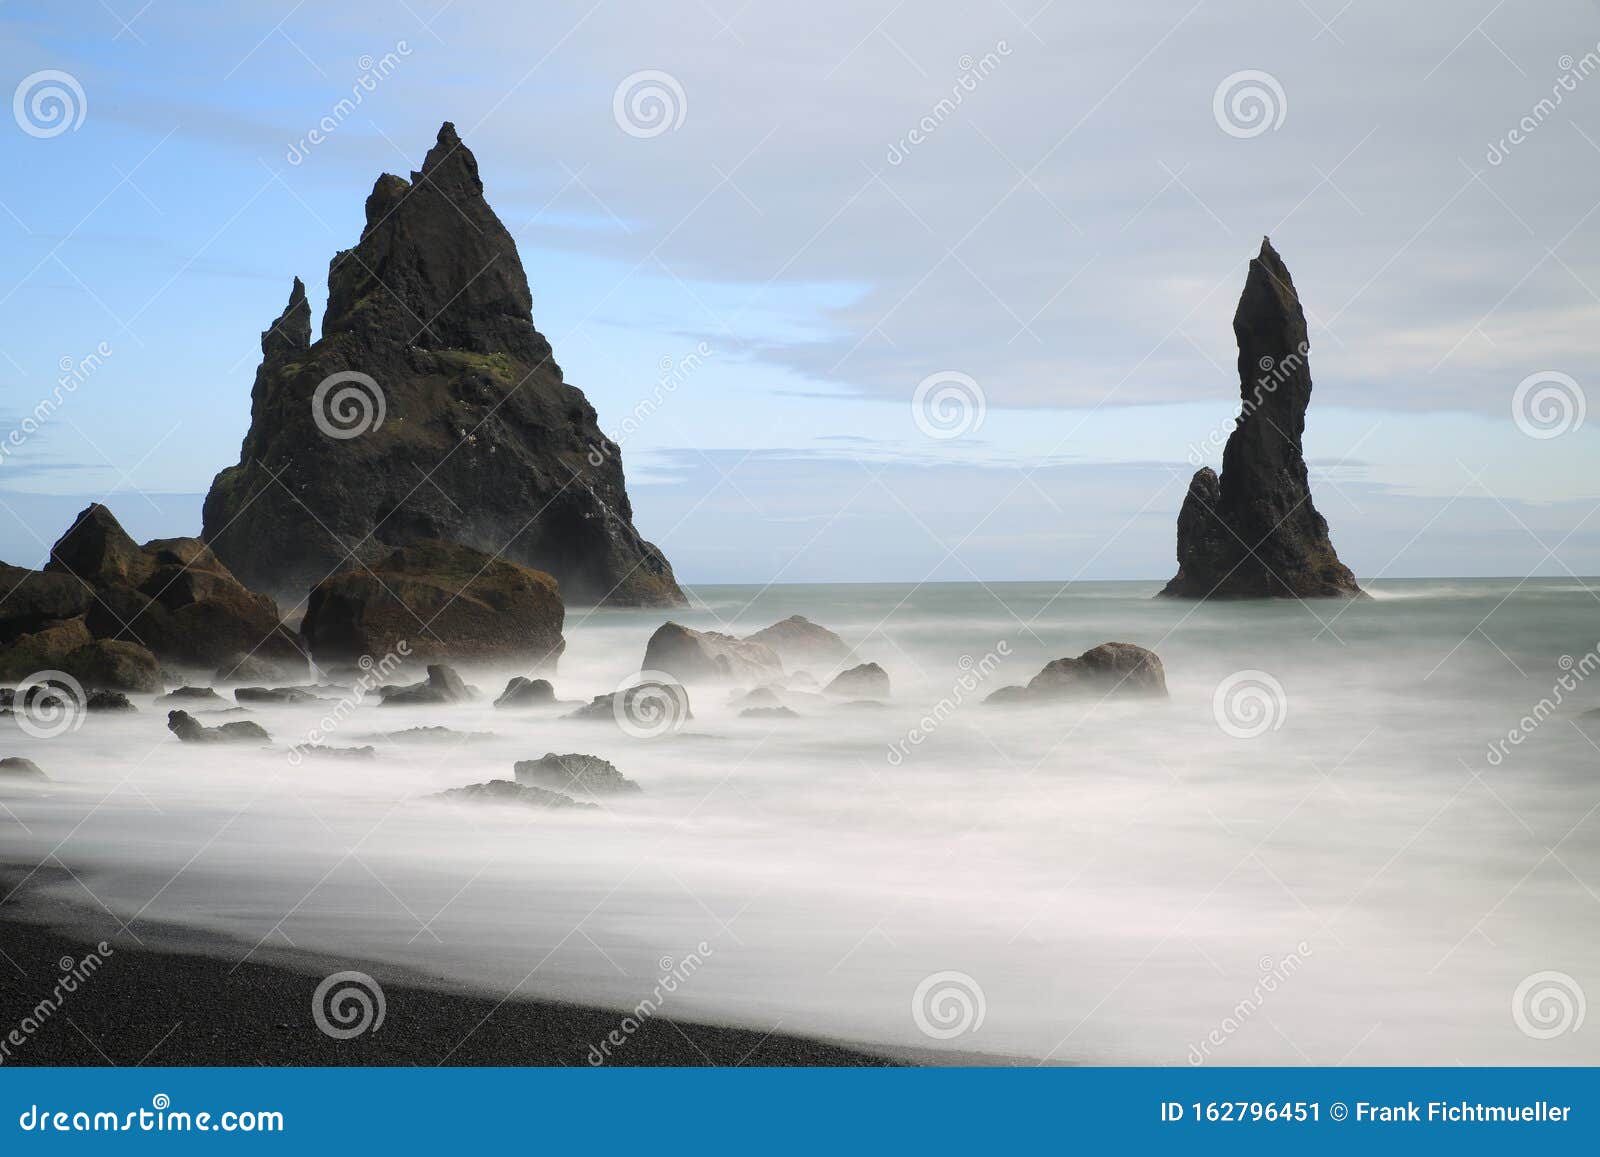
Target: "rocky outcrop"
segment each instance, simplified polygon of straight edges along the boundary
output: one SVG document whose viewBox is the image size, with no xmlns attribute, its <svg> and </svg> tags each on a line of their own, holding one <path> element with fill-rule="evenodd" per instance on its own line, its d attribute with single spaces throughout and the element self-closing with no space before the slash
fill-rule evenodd
<svg viewBox="0 0 1600 1157">
<path fill-rule="evenodd" d="M 239 687 L 234 690 L 234 698 L 239 704 L 252 703 L 261 703 L 295 705 L 328 701 L 325 697 L 315 694 L 311 689 L 303 687 Z"/>
<path fill-rule="evenodd" d="M 252 413 L 239 464 L 219 473 L 204 504 L 204 537 L 237 574 L 255 588 L 297 596 L 352 560 L 368 563 L 419 539 L 450 539 L 553 574 L 570 601 L 630 605 L 678 605 L 685 602 L 667 560 L 634 529 L 617 445 L 605 436 L 584 394 L 567 383 L 532 318 L 530 290 L 513 239 L 485 200 L 475 158 L 447 122 L 417 173 L 380 176 L 366 202 L 366 224 L 357 245 L 333 257 L 321 339 L 312 344 L 309 308 L 298 279 L 285 312 L 262 337 L 263 359 L 252 390 Z"/>
<path fill-rule="evenodd" d="M 508 780 L 492 780 L 487 782 L 449 790 L 435 795 L 433 799 L 457 803 L 505 803 L 549 809 L 595 809 L 599 805 L 578 802 L 563 794 L 542 788 L 524 785 Z"/>
<path fill-rule="evenodd" d="M 563 755 L 548 753 L 540 759 L 515 762 L 514 769 L 516 780 L 520 783 L 571 794 L 596 796 L 635 793 L 641 790 L 638 784 L 625 776 L 610 762 L 594 756 L 576 753 Z"/>
<path fill-rule="evenodd" d="M 12 756 L 0 759 L 0 781 L 11 780 L 30 780 L 41 781 L 48 778 L 39 766 L 30 759 Z"/>
<path fill-rule="evenodd" d="M 783 677 L 783 663 L 776 653 L 763 643 L 739 639 L 723 633 L 697 631 L 669 621 L 657 630 L 648 641 L 641 670 L 665 673 L 682 682 L 729 681 L 760 684 Z"/>
<path fill-rule="evenodd" d="M 1243 408 L 1225 448 L 1220 479 L 1208 466 L 1194 475 L 1178 519 L 1178 573 L 1160 594 L 1180 598 L 1348 597 L 1362 594 L 1351 572 L 1339 560 L 1330 540 L 1327 525 L 1312 503 L 1302 440 L 1312 389 L 1306 321 L 1290 272 L 1265 238 L 1258 256 L 1252 260 L 1234 321 Z"/>
<path fill-rule="evenodd" d="M 795 615 L 745 637 L 745 641 L 762 644 L 773 650 L 787 667 L 793 668 L 810 666 L 829 671 L 850 657 L 851 649 L 836 633 L 799 615 Z"/>
<path fill-rule="evenodd" d="M 152 693 L 161 691 L 164 685 L 159 661 L 151 651 L 135 643 L 118 640 L 99 639 L 73 651 L 63 661 L 60 669 L 75 677 L 86 690 L 100 690 L 129 693 Z"/>
<path fill-rule="evenodd" d="M 179 668 L 210 668 L 227 658 L 248 655 L 273 669 L 305 672 L 306 658 L 293 633 L 281 624 L 274 601 L 246 589 L 197 538 L 156 539 L 139 546 L 104 505 L 92 503 L 53 546 L 44 570 L 36 573 L 7 567 L 0 580 L 17 583 L 16 606 L 8 597 L 4 604 L 0 672 L 49 659 L 47 664 L 86 678 L 70 664 L 70 654 L 91 644 L 108 643 L 137 647 L 163 664 Z M 124 691 L 160 689 L 126 679 L 101 685 Z M 80 656 L 80 662 L 101 662 L 109 656 L 97 649 Z M 29 634 L 14 634 L 23 625 L 33 628 Z"/>
<path fill-rule="evenodd" d="M 414 684 L 379 688 L 382 706 L 405 705 L 442 704 L 468 701 L 476 697 L 475 691 L 464 682 L 452 667 L 440 663 L 427 666 L 427 679 Z"/>
<path fill-rule="evenodd" d="M 301 631 L 317 662 L 337 662 L 399 654 L 409 658 L 512 659 L 535 666 L 553 667 L 563 649 L 564 605 L 554 579 L 549 575 L 456 543 L 429 540 L 407 546 L 370 565 L 328 576 L 311 592 Z"/>
<path fill-rule="evenodd" d="M 260 725 L 252 721 L 241 721 L 231 722 L 212 727 L 204 726 L 185 711 L 175 710 L 168 713 L 168 729 L 184 743 L 205 743 L 270 741 L 270 736 Z"/>
<path fill-rule="evenodd" d="M 553 685 L 546 679 L 531 679 L 521 676 L 517 676 L 509 680 L 501 696 L 494 701 L 495 708 L 516 708 L 552 706 L 556 703 Z"/>
<path fill-rule="evenodd" d="M 868 662 L 843 672 L 826 685 L 823 692 L 828 695 L 858 699 L 888 699 L 890 695 L 890 681 L 886 671 L 879 664 Z"/>
<path fill-rule="evenodd" d="M 1074 658 L 1062 658 L 1050 662 L 1024 687 L 1002 687 L 986 698 L 989 703 L 1035 703 L 1079 696 L 1138 698 L 1167 698 L 1163 664 L 1154 652 L 1134 644 L 1110 642 L 1095 647 Z"/>
</svg>

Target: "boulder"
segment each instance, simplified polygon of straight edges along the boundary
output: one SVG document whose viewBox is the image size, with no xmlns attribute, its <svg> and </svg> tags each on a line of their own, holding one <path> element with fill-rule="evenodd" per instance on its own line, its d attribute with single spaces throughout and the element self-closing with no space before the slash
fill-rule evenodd
<svg viewBox="0 0 1600 1157">
<path fill-rule="evenodd" d="M 1167 698 L 1163 664 L 1154 652 L 1133 644 L 1110 642 L 1094 647 L 1076 658 L 1065 658 L 1051 661 L 1024 687 L 1002 687 L 989 696 L 984 702 L 996 704 L 1036 703 L 1077 696 L 1133 698 Z"/>
<path fill-rule="evenodd" d="M 61 669 L 72 675 L 88 690 L 102 690 L 132 693 L 153 693 L 162 691 L 163 685 L 160 664 L 155 655 L 145 648 L 131 642 L 98 639 L 71 652 L 62 663 Z"/>
<path fill-rule="evenodd" d="M 39 671 L 62 668 L 67 655 L 93 641 L 82 616 L 44 625 L 40 629 L 14 638 L 10 643 L 0 647 L 0 680 L 18 682 Z"/>
<path fill-rule="evenodd" d="M 639 784 L 625 777 L 612 763 L 597 757 L 577 753 L 562 755 L 548 753 L 540 759 L 515 762 L 514 771 L 517 782 L 573 794 L 597 796 L 640 792 Z"/>
<path fill-rule="evenodd" d="M 641 670 L 660 672 L 686 683 L 700 681 L 732 681 L 744 683 L 762 683 L 783 678 L 783 665 L 777 654 L 765 644 L 743 640 L 718 632 L 702 632 L 669 621 L 657 630 L 648 641 Z"/>
<path fill-rule="evenodd" d="M 184 702 L 205 705 L 227 702 L 226 700 L 213 689 L 209 687 L 187 686 L 180 686 L 158 697 L 155 703 Z"/>
<path fill-rule="evenodd" d="M 531 679 L 518 675 L 510 680 L 502 694 L 494 703 L 495 708 L 511 708 L 549 706 L 556 704 L 553 685 L 546 679 Z"/>
<path fill-rule="evenodd" d="M 405 705 L 441 704 L 467 701 L 475 697 L 474 691 L 464 683 L 452 667 L 442 664 L 428 665 L 426 679 L 418 683 L 402 686 L 387 686 L 379 689 L 382 706 Z"/>
<path fill-rule="evenodd" d="M 91 596 L 89 585 L 72 575 L 31 570 L 0 563 L 0 645 L 8 644 L 20 636 L 35 633 L 60 621 L 81 617 L 88 608 Z"/>
<path fill-rule="evenodd" d="M 43 780 L 48 778 L 42 770 L 32 761 L 23 757 L 0 757 L 0 782 L 8 780 Z"/>
<path fill-rule="evenodd" d="M 395 653 L 423 659 L 506 659 L 553 668 L 563 649 L 564 606 L 554 579 L 547 574 L 455 543 L 425 540 L 395 551 L 383 559 L 327 577 L 311 591 L 301 631 L 317 662 L 345 662 L 367 656 L 374 660 Z"/>
<path fill-rule="evenodd" d="M 1312 503 L 1302 441 L 1312 389 L 1307 328 L 1298 293 L 1283 260 L 1264 237 L 1258 256 L 1252 261 L 1232 324 L 1238 344 L 1242 411 L 1224 449 L 1220 479 L 1208 466 L 1195 473 L 1178 518 L 1178 572 L 1160 594 L 1194 599 L 1268 597 L 1354 597 L 1362 594 L 1352 573 L 1340 561 L 1330 539 L 1326 521 Z"/>
<path fill-rule="evenodd" d="M 837 634 L 797 614 L 745 637 L 745 641 L 758 643 L 767 646 L 777 654 L 784 665 L 791 668 L 809 666 L 824 670 L 834 669 L 850 657 L 851 649 Z"/>
<path fill-rule="evenodd" d="M 591 702 L 564 716 L 569 719 L 593 721 L 610 721 L 647 736 L 660 735 L 675 731 L 693 717 L 687 691 L 681 684 L 645 681 L 628 687 L 622 691 L 595 696 Z"/>
<path fill-rule="evenodd" d="M 239 687 L 234 690 L 234 699 L 240 703 L 298 704 L 322 702 L 328 701 L 305 687 Z"/>
<path fill-rule="evenodd" d="M 884 669 L 876 663 L 869 662 L 854 667 L 841 673 L 825 686 L 824 693 L 831 696 L 861 699 L 886 699 L 890 697 L 890 680 Z"/>
<path fill-rule="evenodd" d="M 568 809 L 572 808 L 593 809 L 599 805 L 578 802 L 563 794 L 545 789 L 521 784 L 508 780 L 493 780 L 486 783 L 476 784 L 439 793 L 431 798 L 458 803 L 507 803 L 549 809 Z"/>
<path fill-rule="evenodd" d="M 262 361 L 252 391 L 251 419 L 238 464 L 219 473 L 204 503 L 204 536 L 236 574 L 257 588 L 295 598 L 355 553 L 358 563 L 373 564 L 396 547 L 431 539 L 450 539 L 554 575 L 570 600 L 625 605 L 683 605 L 668 560 L 635 529 L 617 444 L 608 439 L 586 397 L 567 382 L 532 317 L 532 297 L 514 240 L 487 203 L 475 156 L 446 122 L 417 173 L 379 176 L 367 201 L 361 238 L 330 262 L 326 311 L 315 343 L 304 286 L 296 279 L 286 310 L 262 337 Z"/>
<path fill-rule="evenodd" d="M 369 761 L 376 758 L 376 750 L 373 746 L 336 747 L 313 743 L 296 745 L 289 750 L 299 760 L 307 757 L 327 759 Z"/>
<path fill-rule="evenodd" d="M 221 684 L 232 683 L 263 684 L 307 678 L 311 670 L 305 656 L 287 659 L 270 659 L 254 654 L 238 654 L 224 659 L 212 674 L 212 682 Z"/>
<path fill-rule="evenodd" d="M 212 727 L 203 725 L 185 711 L 175 710 L 168 713 L 168 728 L 184 743 L 256 742 L 270 741 L 270 736 L 258 723 L 246 720 L 227 723 Z"/>
<path fill-rule="evenodd" d="M 119 692 L 96 690 L 87 694 L 85 705 L 86 710 L 90 712 L 120 712 L 138 710 L 125 694 Z"/>
</svg>

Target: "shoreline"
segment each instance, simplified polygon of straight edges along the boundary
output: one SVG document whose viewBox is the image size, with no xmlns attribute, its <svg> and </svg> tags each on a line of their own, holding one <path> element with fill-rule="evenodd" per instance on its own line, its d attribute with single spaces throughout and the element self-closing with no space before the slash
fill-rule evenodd
<svg viewBox="0 0 1600 1157">
<path fill-rule="evenodd" d="M 297 1066 L 854 1066 L 1008 1064 L 1003 1058 L 853 1044 L 782 1034 L 781 1022 L 768 1032 L 574 1004 L 515 994 L 498 999 L 449 981 L 390 965 L 338 958 L 294 949 L 261 949 L 237 965 L 223 950 L 250 946 L 187 928 L 142 924 L 134 938 L 107 912 L 79 906 L 44 911 L 36 898 L 40 879 L 66 878 L 60 870 L 39 869 L 21 888 L 22 871 L 0 870 L 0 888 L 18 890 L 0 908 L 0 1069 L 10 1066 Z M 376 1030 L 338 1040 L 319 1029 L 313 1015 L 313 997 L 324 977 L 354 969 L 366 973 L 381 985 L 385 1015 Z M 66 993 L 57 986 L 63 978 L 85 973 Z"/>
</svg>

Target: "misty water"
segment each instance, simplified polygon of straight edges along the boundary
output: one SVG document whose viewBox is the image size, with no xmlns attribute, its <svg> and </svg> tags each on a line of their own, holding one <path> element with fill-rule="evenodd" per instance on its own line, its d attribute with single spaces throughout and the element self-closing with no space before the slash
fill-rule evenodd
<svg viewBox="0 0 1600 1157">
<path fill-rule="evenodd" d="M 50 858 L 52 892 L 145 930 L 171 922 L 224 933 L 231 958 L 293 946 L 349 963 L 388 962 L 486 991 L 631 1008 L 692 953 L 704 962 L 665 1002 L 664 1014 L 859 1041 L 1066 1062 L 1207 1063 L 1597 1063 L 1600 1034 L 1539 1029 L 1577 1014 L 1537 973 L 1600 981 L 1600 723 L 1578 717 L 1600 703 L 1600 676 L 1583 683 L 1600 628 L 1600 596 L 1577 580 L 1379 582 L 1370 601 L 1201 605 L 1154 600 L 1152 583 L 880 585 L 697 588 L 697 608 L 670 616 L 692 626 L 748 633 L 797 612 L 831 628 L 891 673 L 893 700 L 882 709 L 803 699 L 798 720 L 740 718 L 727 688 L 690 687 L 694 718 L 677 734 L 637 740 L 610 724 L 491 706 L 512 670 L 461 667 L 484 696 L 470 705 L 383 708 L 372 696 L 324 742 L 378 745 L 375 762 L 286 759 L 331 704 L 255 708 L 276 749 L 180 745 L 146 696 L 137 715 L 90 715 L 80 729 L 41 740 L 0 719 L 0 754 L 29 756 L 54 779 L 45 789 L 0 788 L 0 858 L 27 868 Z M 1020 709 L 982 705 L 981 696 L 1108 639 L 1151 646 L 1164 660 L 1170 701 L 1076 700 Z M 430 793 L 511 775 L 513 762 L 549 752 L 602 755 L 644 789 L 590 811 L 438 803 Z M 556 694 L 574 702 L 613 689 L 634 671 L 665 611 L 570 610 Z M 401 743 L 374 737 L 424 724 L 493 735 L 468 741 Z M 1236 697 L 1217 706 L 1217 687 L 1242 671 Z M 1560 697 L 1547 719 L 1523 718 Z M 394 681 L 423 677 L 413 662 Z"/>
</svg>

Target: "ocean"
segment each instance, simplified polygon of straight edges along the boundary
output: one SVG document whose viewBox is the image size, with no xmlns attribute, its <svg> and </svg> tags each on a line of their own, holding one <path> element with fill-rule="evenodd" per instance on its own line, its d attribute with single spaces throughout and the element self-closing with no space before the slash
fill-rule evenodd
<svg viewBox="0 0 1600 1157">
<path fill-rule="evenodd" d="M 0 719 L 0 754 L 33 758 L 53 783 L 0 789 L 0 860 L 52 868 L 50 890 L 132 931 L 171 923 L 224 935 L 234 956 L 294 947 L 352 963 L 381 961 L 502 996 L 543 996 L 673 1017 L 1030 1062 L 1134 1064 L 1600 1064 L 1600 1033 L 1580 1031 L 1585 990 L 1600 991 L 1600 721 L 1581 718 L 1600 701 L 1600 586 L 1576 580 L 1418 580 L 1374 583 L 1365 601 L 1195 604 L 1156 600 L 1154 582 L 696 587 L 692 611 L 571 609 L 555 692 L 575 705 L 626 681 L 661 621 L 746 634 L 797 612 L 835 631 L 890 674 L 893 697 L 881 708 L 798 696 L 796 719 L 741 718 L 729 688 L 690 687 L 692 718 L 652 739 L 552 712 L 496 710 L 491 704 L 514 669 L 461 667 L 484 696 L 464 706 L 380 707 L 374 695 L 321 726 L 334 703 L 254 708 L 273 748 L 180 745 L 148 696 L 134 715 L 95 714 L 47 739 Z M 430 794 L 511 774 L 513 762 L 552 752 L 607 758 L 644 790 L 585 811 L 439 803 Z M 1088 698 L 1019 708 L 984 705 L 983 696 L 1107 640 L 1143 644 L 1163 660 L 1170 700 Z M 287 758 L 314 729 L 329 746 L 376 745 L 374 761 Z M 385 736 L 430 724 L 476 734 L 414 743 Z M 392 681 L 422 678 L 421 664 L 404 661 Z"/>
</svg>

